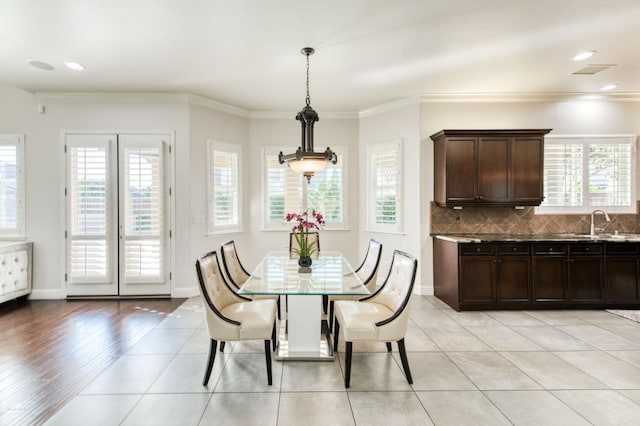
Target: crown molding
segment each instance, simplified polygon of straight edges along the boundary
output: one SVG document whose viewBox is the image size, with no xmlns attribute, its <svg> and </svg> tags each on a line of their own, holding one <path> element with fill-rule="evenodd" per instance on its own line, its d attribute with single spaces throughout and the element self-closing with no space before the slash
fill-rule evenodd
<svg viewBox="0 0 640 426">
<path fill-rule="evenodd" d="M 570 92 L 562 93 L 426 93 L 396 100 L 359 111 L 344 111 L 324 112 L 320 113 L 322 119 L 356 119 L 368 117 L 419 104 L 444 103 L 503 103 L 593 101 L 640 102 L 640 93 L 633 92 L 619 93 L 584 93 Z M 159 92 L 35 92 L 34 96 L 42 103 L 125 103 L 130 104 L 153 103 L 177 103 L 200 106 L 221 112 L 249 119 L 295 119 L 297 112 L 289 111 L 251 111 L 223 103 L 203 96 L 187 93 Z"/>
<path fill-rule="evenodd" d="M 245 109 L 226 104 L 215 100 L 198 95 L 188 94 L 188 98 L 189 104 L 201 106 L 214 110 L 227 113 L 245 118 L 250 118 L 250 111 Z"/>
<path fill-rule="evenodd" d="M 103 104 L 116 103 L 138 104 L 143 103 L 179 103 L 199 106 L 249 119 L 294 119 L 298 112 L 274 111 L 251 111 L 223 103 L 203 96 L 187 93 L 157 92 L 139 92 L 135 93 L 121 92 L 35 92 L 34 96 L 41 102 L 62 103 L 99 103 Z M 335 112 L 320 112 L 321 119 L 358 119 L 358 113 L 353 111 L 339 111 Z"/>
<path fill-rule="evenodd" d="M 294 119 L 299 112 L 287 111 L 252 111 L 248 113 L 250 119 Z M 336 112 L 319 112 L 319 119 L 358 119 L 358 112 L 342 111 L 338 111 Z"/>
<path fill-rule="evenodd" d="M 64 103 L 97 103 L 101 104 L 118 103 L 134 104 L 149 103 L 176 103 L 194 105 L 205 107 L 214 110 L 246 118 L 249 118 L 249 111 L 201 96 L 188 93 L 154 92 L 46 92 L 35 92 L 34 96 L 41 102 Z"/>
<path fill-rule="evenodd" d="M 408 97 L 396 100 L 376 106 L 363 110 L 358 113 L 359 118 L 363 118 L 377 115 L 383 113 L 415 105 L 420 103 L 420 97 L 416 96 Z"/>
<path fill-rule="evenodd" d="M 363 110 L 359 111 L 358 116 L 364 118 L 418 104 L 443 103 L 515 103 L 548 102 L 593 101 L 634 102 L 640 102 L 640 93 L 633 92 L 619 93 L 608 93 L 598 92 L 588 93 L 566 92 L 555 92 L 553 93 L 431 93 L 424 93 L 416 96 L 399 99 Z"/>
<path fill-rule="evenodd" d="M 463 93 L 423 94 L 419 95 L 419 103 L 508 103 L 541 102 L 576 101 L 615 101 L 640 102 L 640 93 L 631 92 L 625 93 L 612 93 L 594 92 L 590 93 L 582 92 L 550 92 L 548 93 Z"/>
</svg>

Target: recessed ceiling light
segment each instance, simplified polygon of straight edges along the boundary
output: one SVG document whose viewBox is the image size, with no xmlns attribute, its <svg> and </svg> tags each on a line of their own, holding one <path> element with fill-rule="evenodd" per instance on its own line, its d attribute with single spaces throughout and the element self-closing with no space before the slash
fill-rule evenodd
<svg viewBox="0 0 640 426">
<path fill-rule="evenodd" d="M 612 90 L 618 87 L 618 84 L 608 84 L 601 87 L 600 91 L 607 91 Z"/>
<path fill-rule="evenodd" d="M 32 66 L 42 70 L 49 71 L 55 70 L 54 69 L 54 67 L 44 62 L 36 60 L 29 60 L 26 62 Z"/>
<path fill-rule="evenodd" d="M 596 52 L 595 50 L 591 50 L 583 52 L 582 52 L 574 56 L 573 59 L 575 61 L 579 61 L 587 59 L 593 56 Z"/>
<path fill-rule="evenodd" d="M 78 63 L 69 61 L 64 61 L 65 66 L 70 69 L 78 71 L 82 71 L 86 68 L 84 66 Z"/>
</svg>

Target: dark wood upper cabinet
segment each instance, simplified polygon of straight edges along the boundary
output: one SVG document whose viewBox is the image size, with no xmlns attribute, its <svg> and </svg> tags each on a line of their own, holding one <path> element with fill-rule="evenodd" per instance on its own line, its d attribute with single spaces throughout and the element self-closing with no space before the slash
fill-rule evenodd
<svg viewBox="0 0 640 426">
<path fill-rule="evenodd" d="M 544 136 L 552 129 L 520 129 L 516 130 L 443 130 L 431 136 L 434 143 L 434 188 L 436 204 L 443 206 L 482 205 L 500 205 L 504 206 L 527 205 L 539 205 L 543 198 L 543 152 Z"/>
</svg>

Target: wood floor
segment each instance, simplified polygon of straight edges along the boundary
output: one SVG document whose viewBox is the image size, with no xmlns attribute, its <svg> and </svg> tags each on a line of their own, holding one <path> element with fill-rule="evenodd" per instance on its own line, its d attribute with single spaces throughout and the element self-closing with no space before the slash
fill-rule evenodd
<svg viewBox="0 0 640 426">
<path fill-rule="evenodd" d="M 185 299 L 142 299 L 138 300 L 27 301 L 0 306 L 0 425 L 28 425 L 41 424 L 98 375 L 102 370 L 113 362 L 180 305 Z"/>
</svg>

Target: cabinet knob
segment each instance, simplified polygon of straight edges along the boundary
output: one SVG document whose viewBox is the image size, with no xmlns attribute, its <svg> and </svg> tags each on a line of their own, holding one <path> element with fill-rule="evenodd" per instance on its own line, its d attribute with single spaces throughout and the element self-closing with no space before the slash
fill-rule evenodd
<svg viewBox="0 0 640 426">
<path fill-rule="evenodd" d="M 483 198 L 483 197 L 481 194 L 478 198 L 482 200 Z"/>
<path fill-rule="evenodd" d="M 482 250 L 479 248 L 480 247 L 476 248 L 476 252 L 480 252 Z"/>
</svg>

